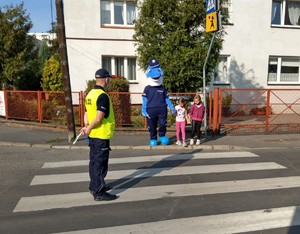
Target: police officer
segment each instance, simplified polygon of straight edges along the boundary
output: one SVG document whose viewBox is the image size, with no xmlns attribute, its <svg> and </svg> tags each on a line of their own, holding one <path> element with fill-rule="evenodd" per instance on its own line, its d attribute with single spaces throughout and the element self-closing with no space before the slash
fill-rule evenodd
<svg viewBox="0 0 300 234">
<path fill-rule="evenodd" d="M 118 196 L 108 193 L 111 188 L 107 186 L 104 180 L 107 174 L 110 148 L 110 140 L 113 137 L 115 125 L 115 121 L 112 103 L 109 96 L 105 91 L 105 89 L 109 84 L 111 77 L 108 71 L 104 69 L 100 69 L 95 72 L 96 83 L 92 90 L 88 94 L 85 99 L 85 105 L 86 111 L 84 117 L 85 127 L 81 128 L 81 133 L 89 136 L 90 157 L 89 164 L 90 185 L 89 186 L 90 191 L 93 195 L 95 201 L 110 200 L 114 200 Z"/>
</svg>

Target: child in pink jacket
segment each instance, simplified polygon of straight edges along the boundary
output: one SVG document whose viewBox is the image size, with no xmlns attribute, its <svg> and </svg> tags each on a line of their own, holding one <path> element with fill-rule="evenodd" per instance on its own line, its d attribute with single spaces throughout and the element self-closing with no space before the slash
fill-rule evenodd
<svg viewBox="0 0 300 234">
<path fill-rule="evenodd" d="M 195 102 L 191 105 L 189 114 L 192 124 L 192 130 L 190 142 L 190 146 L 194 144 L 194 137 L 196 133 L 197 137 L 196 145 L 200 145 L 201 133 L 201 128 L 202 122 L 204 118 L 205 111 L 205 107 L 203 103 L 199 94 L 196 94 L 193 100 Z"/>
</svg>

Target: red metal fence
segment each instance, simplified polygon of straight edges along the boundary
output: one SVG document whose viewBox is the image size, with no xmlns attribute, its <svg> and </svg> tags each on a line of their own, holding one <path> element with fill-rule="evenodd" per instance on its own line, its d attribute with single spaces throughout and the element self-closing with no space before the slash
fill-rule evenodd
<svg viewBox="0 0 300 234">
<path fill-rule="evenodd" d="M 228 134 L 247 134 L 270 133 L 300 133 L 300 89 L 242 89 L 216 88 L 213 93 L 208 93 L 206 98 L 207 108 L 207 128 L 215 133 L 224 132 Z M 16 91 L 6 90 L 4 92 L 6 108 L 6 119 L 24 120 L 49 123 L 57 125 L 66 125 L 67 123 L 64 92 L 26 91 Z M 110 95 L 113 102 L 117 127 L 123 127 L 146 128 L 145 119 L 141 114 L 141 97 L 142 93 L 124 92 L 111 92 Z M 76 126 L 83 126 L 84 106 L 84 92 L 72 92 L 74 118 Z M 170 98 L 175 105 L 179 97 L 184 97 L 188 103 L 192 103 L 195 93 L 170 93 Z M 173 127 L 175 120 L 175 115 L 169 115 L 168 125 Z"/>
<path fill-rule="evenodd" d="M 215 107 L 219 109 L 213 113 L 218 116 L 214 123 L 215 130 L 220 130 L 232 134 L 246 134 L 269 133 L 300 133 L 300 89 L 218 89 L 215 90 L 218 102 Z"/>
<path fill-rule="evenodd" d="M 41 122 L 63 125 L 67 125 L 67 116 L 66 112 L 64 92 L 29 91 L 6 90 L 4 94 L 6 102 L 6 119 L 24 120 Z M 110 92 L 110 96 L 112 100 L 113 104 L 116 122 L 117 127 L 125 127 L 146 128 L 145 118 L 141 114 L 141 103 L 142 99 L 141 97 L 142 93 L 124 92 Z M 84 92 L 72 92 L 73 108 L 75 124 L 77 126 L 83 126 L 84 112 L 84 100 L 85 96 Z M 191 102 L 195 93 L 178 93 L 172 94 L 171 92 L 170 97 L 175 104 L 179 97 L 184 97 L 189 102 Z M 169 118 L 169 126 L 173 125 L 175 121 L 174 116 L 170 115 Z"/>
</svg>

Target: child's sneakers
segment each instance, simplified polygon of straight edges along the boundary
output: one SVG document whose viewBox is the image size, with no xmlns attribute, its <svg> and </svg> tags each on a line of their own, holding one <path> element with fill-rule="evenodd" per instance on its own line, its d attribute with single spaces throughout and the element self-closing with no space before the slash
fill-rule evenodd
<svg viewBox="0 0 300 234">
<path fill-rule="evenodd" d="M 194 145 L 194 139 L 190 139 L 190 145 Z"/>
<path fill-rule="evenodd" d="M 196 145 L 200 145 L 201 141 L 200 143 L 200 139 L 197 139 L 196 144 Z"/>
<path fill-rule="evenodd" d="M 183 147 L 187 147 L 187 145 L 185 141 L 183 141 L 182 145 Z"/>
<path fill-rule="evenodd" d="M 182 145 L 180 141 L 178 139 L 176 142 L 177 145 Z"/>
</svg>

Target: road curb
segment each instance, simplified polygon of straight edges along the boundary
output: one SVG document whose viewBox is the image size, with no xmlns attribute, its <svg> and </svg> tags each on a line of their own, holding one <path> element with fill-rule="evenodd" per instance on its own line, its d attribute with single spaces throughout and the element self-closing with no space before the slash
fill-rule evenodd
<svg viewBox="0 0 300 234">
<path fill-rule="evenodd" d="M 156 147 L 146 145 L 140 146 L 128 146 L 118 145 L 116 146 L 111 146 L 112 151 L 113 150 L 182 150 L 208 150 L 212 151 L 223 150 L 249 150 L 250 148 L 240 146 L 228 145 L 205 145 L 181 147 L 176 145 L 162 145 L 154 146 Z M 8 142 L 0 141 L 0 146 L 6 146 L 27 147 L 35 148 L 52 149 L 62 149 L 83 150 L 87 150 L 90 148 L 87 146 L 66 145 L 62 145 L 40 144 L 22 143 Z"/>
</svg>

